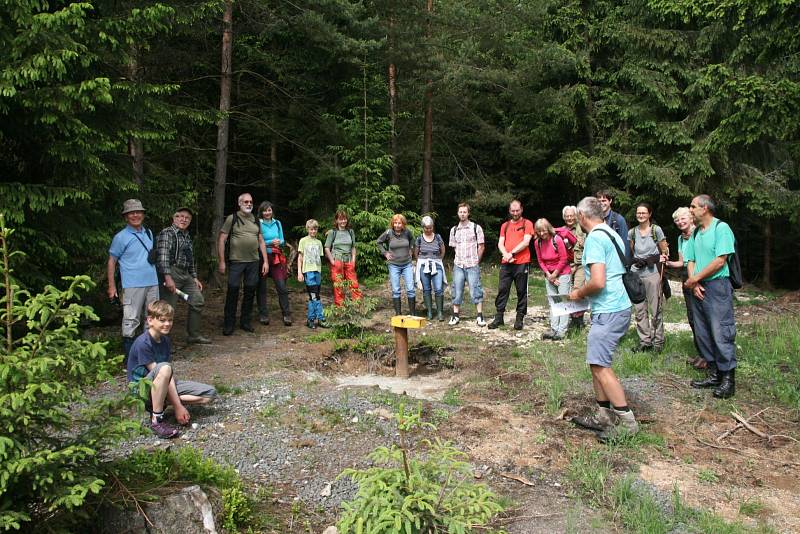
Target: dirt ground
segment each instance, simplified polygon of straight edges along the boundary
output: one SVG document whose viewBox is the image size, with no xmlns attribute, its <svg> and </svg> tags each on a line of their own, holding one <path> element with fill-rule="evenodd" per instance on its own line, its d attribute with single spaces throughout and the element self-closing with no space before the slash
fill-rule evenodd
<svg viewBox="0 0 800 534">
<path fill-rule="evenodd" d="M 240 330 L 228 338 L 221 335 L 222 292 L 209 290 L 206 301 L 205 330 L 215 342 L 207 346 L 185 346 L 184 326 L 185 308 L 179 305 L 173 335 L 176 365 L 181 377 L 232 386 L 261 379 L 303 388 L 305 395 L 326 396 L 345 389 L 374 391 L 375 386 L 424 399 L 426 412 L 446 408 L 450 416 L 438 422 L 438 433 L 467 453 L 475 471 L 474 476 L 516 503 L 496 524 L 513 533 L 586 532 L 615 532 L 618 528 L 570 494 L 564 474 L 571 448 L 596 443 L 592 433 L 581 432 L 562 418 L 546 414 L 542 392 L 536 392 L 535 371 L 517 373 L 504 371 L 497 361 L 515 349 L 535 346 L 548 324 L 546 307 L 530 306 L 524 331 L 480 329 L 468 315 L 456 328 L 435 321 L 412 335 L 411 345 L 429 335 L 448 336 L 456 359 L 462 352 L 481 362 L 479 369 L 460 366 L 431 369 L 421 365 L 407 385 L 392 379 L 391 357 L 377 367 L 356 353 L 339 351 L 334 341 L 310 342 L 309 336 L 316 333 L 304 325 L 305 296 L 296 289 L 291 294 L 295 325 L 283 327 L 274 309 L 270 326 L 257 325 L 254 335 Z M 797 415 L 773 406 L 757 406 L 738 399 L 723 410 L 704 394 L 669 376 L 653 381 L 626 381 L 634 407 L 648 432 L 665 437 L 666 447 L 645 450 L 638 477 L 669 497 L 676 487 L 688 504 L 747 524 L 766 523 L 779 532 L 800 532 L 800 453 Z M 351 440 L 352 428 L 345 424 L 328 430 L 327 437 L 340 457 L 335 463 L 319 457 L 306 463 L 315 466 L 314 470 L 287 470 L 282 477 L 272 477 L 273 485 L 280 492 L 274 503 L 289 519 L 298 514 L 287 510 L 313 478 L 329 484 L 343 466 L 364 464 L 369 447 L 386 444 L 391 436 L 377 435 Z M 737 320 L 743 324 L 774 313 L 800 313 L 800 297 L 792 293 L 781 299 L 737 308 Z M 320 532 L 335 521 L 336 509 L 317 506 L 304 522 L 289 520 L 292 532 Z M 589 383 L 580 391 L 568 391 L 563 403 L 567 412 L 577 412 L 592 403 Z M 478 374 L 490 380 L 485 387 L 469 387 L 455 406 L 441 404 L 449 388 L 473 381 Z M 200 448 L 206 439 L 228 439 L 247 429 L 247 422 L 240 421 L 191 442 Z M 389 309 L 381 308 L 372 316 L 370 329 L 388 335 Z M 753 518 L 741 515 L 739 507 L 744 500 L 763 503 Z M 310 446 L 303 450 L 309 457 L 331 455 L 331 448 Z M 730 415 L 734 409 L 749 421 L 750 431 Z M 684 324 L 667 325 L 668 332 L 687 329 Z M 547 350 L 563 350 L 563 344 L 552 343 Z M 519 392 L 515 398 L 503 393 L 510 389 Z M 293 439 L 303 439 L 300 431 Z"/>
</svg>

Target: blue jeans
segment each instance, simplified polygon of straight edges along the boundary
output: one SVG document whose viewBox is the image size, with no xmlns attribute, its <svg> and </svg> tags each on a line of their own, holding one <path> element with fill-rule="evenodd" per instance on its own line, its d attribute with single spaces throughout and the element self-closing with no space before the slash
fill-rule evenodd
<svg viewBox="0 0 800 534">
<path fill-rule="evenodd" d="M 702 357 L 709 363 L 715 363 L 719 371 L 729 371 L 737 366 L 735 337 L 736 333 L 733 305 L 733 295 L 730 280 L 726 277 L 702 282 L 700 283 L 705 289 L 704 300 L 693 298 L 690 303 L 693 313 L 695 338 Z"/>
<path fill-rule="evenodd" d="M 437 296 L 441 296 L 443 293 L 443 271 L 440 269 L 433 275 L 426 273 L 420 273 L 420 279 L 424 293 L 429 293 L 433 290 Z"/>
<path fill-rule="evenodd" d="M 401 298 L 401 276 L 404 281 L 406 290 L 406 294 L 408 298 L 415 298 L 415 283 L 413 271 L 413 264 L 410 262 L 404 265 L 396 265 L 389 263 L 388 265 L 391 288 L 393 298 Z"/>
<path fill-rule="evenodd" d="M 321 273 L 317 271 L 312 271 L 304 273 L 304 280 L 309 298 L 307 310 L 307 319 L 310 321 L 314 321 L 315 319 L 322 320 L 324 319 L 323 308 L 320 298 L 321 278 Z"/>
<path fill-rule="evenodd" d="M 452 299 L 452 304 L 458 306 L 462 305 L 465 278 L 469 285 L 472 302 L 474 304 L 482 303 L 483 297 L 483 292 L 480 280 L 480 267 L 476 265 L 475 267 L 464 268 L 454 265 L 453 270 Z"/>
</svg>

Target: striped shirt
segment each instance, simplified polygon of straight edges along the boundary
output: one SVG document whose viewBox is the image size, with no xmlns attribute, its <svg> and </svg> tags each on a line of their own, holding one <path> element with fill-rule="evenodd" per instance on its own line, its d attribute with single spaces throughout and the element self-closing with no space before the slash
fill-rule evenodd
<svg viewBox="0 0 800 534">
<path fill-rule="evenodd" d="M 428 242 L 423 235 L 418 236 L 416 242 L 416 246 L 418 253 L 418 258 L 423 259 L 433 259 L 440 258 L 440 248 L 443 244 L 443 239 L 437 232 L 431 242 Z"/>
</svg>

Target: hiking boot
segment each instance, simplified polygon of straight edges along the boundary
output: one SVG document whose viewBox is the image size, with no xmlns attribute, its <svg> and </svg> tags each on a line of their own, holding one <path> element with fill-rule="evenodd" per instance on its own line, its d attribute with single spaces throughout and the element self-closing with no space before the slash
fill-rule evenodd
<svg viewBox="0 0 800 534">
<path fill-rule="evenodd" d="M 270 324 L 270 320 L 268 316 L 264 315 L 262 316 L 260 316 L 259 320 L 260 324 L 265 325 L 265 326 Z"/>
<path fill-rule="evenodd" d="M 223 328 L 223 332 L 222 332 L 224 336 L 231 336 L 234 332 L 234 331 L 233 327 L 227 327 L 227 326 Z"/>
<path fill-rule="evenodd" d="M 256 331 L 255 330 L 251 324 L 241 324 L 240 326 L 242 330 L 243 330 L 250 333 L 254 333 Z"/>
<path fill-rule="evenodd" d="M 284 326 L 292 326 L 292 321 L 291 316 L 288 315 L 284 315 L 283 318 L 283 322 Z"/>
<path fill-rule="evenodd" d="M 520 315 L 518 314 L 515 319 L 514 325 L 513 326 L 514 330 L 522 330 L 523 328 L 524 315 Z"/>
<path fill-rule="evenodd" d="M 454 315 L 453 314 L 448 322 L 448 326 L 453 326 L 457 325 L 460 321 L 459 315 L 455 314 Z"/>
<path fill-rule="evenodd" d="M 496 329 L 500 326 L 505 325 L 504 321 L 503 314 L 502 312 L 498 312 L 498 313 L 494 318 L 491 323 L 488 324 L 488 328 L 491 329 Z"/>
<path fill-rule="evenodd" d="M 707 375 L 705 379 L 699 379 L 691 381 L 690 385 L 694 388 L 710 388 L 719 386 L 721 382 L 721 375 L 717 368 L 715 363 L 709 363 L 707 370 Z"/>
<path fill-rule="evenodd" d="M 542 340 L 552 340 L 556 334 L 554 330 L 550 329 L 547 330 L 549 331 L 544 332 L 541 337 Z"/>
<path fill-rule="evenodd" d="M 598 435 L 598 439 L 604 443 L 621 437 L 627 435 L 633 435 L 638 432 L 639 426 L 632 411 L 628 411 L 624 412 L 614 409 L 613 412 L 616 416 L 618 421 L 615 425 L 604 430 Z"/>
<path fill-rule="evenodd" d="M 714 389 L 713 396 L 716 398 L 726 399 L 735 395 L 735 368 L 728 371 L 721 372 L 721 380 L 719 386 Z"/>
<path fill-rule="evenodd" d="M 321 328 L 326 328 L 324 329 L 330 328 L 330 326 L 325 319 L 320 319 L 318 320 L 317 321 L 317 326 Z"/>
<path fill-rule="evenodd" d="M 563 334 L 556 333 L 549 339 L 556 341 L 560 341 L 565 339 L 565 335 Z"/>
<path fill-rule="evenodd" d="M 311 329 L 316 329 L 317 327 L 316 322 L 313 320 L 309 319 L 306 323 L 306 326 Z"/>
<path fill-rule="evenodd" d="M 487 325 L 487 324 L 482 315 L 478 315 L 478 316 L 476 319 L 476 323 L 479 327 L 483 327 Z"/>
<path fill-rule="evenodd" d="M 156 423 L 151 422 L 150 427 L 155 434 L 161 439 L 172 439 L 177 437 L 180 435 L 180 431 L 176 428 L 169 424 L 162 421 L 154 422 Z"/>
<path fill-rule="evenodd" d="M 598 406 L 598 410 L 591 414 L 583 416 L 573 417 L 571 422 L 581 427 L 598 432 L 603 431 L 613 426 L 616 417 L 612 409 Z"/>
</svg>

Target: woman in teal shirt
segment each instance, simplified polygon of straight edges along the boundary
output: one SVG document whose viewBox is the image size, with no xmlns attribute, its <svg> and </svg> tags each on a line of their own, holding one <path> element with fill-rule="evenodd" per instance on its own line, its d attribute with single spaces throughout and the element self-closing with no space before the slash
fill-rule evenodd
<svg viewBox="0 0 800 534">
<path fill-rule="evenodd" d="M 258 287 L 258 296 L 259 318 L 261 324 L 269 325 L 269 316 L 267 304 L 267 277 L 272 278 L 275 285 L 283 320 L 284 326 L 290 326 L 292 323 L 289 305 L 287 283 L 288 273 L 286 258 L 281 249 L 285 242 L 281 223 L 275 218 L 272 203 L 265 201 L 260 204 L 258 211 L 260 215 L 260 229 L 266 245 L 267 255 L 266 261 L 269 265 L 269 270 L 266 276 L 260 277 Z"/>
</svg>

